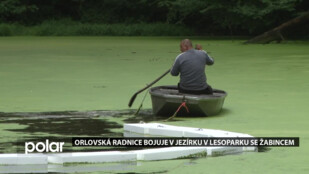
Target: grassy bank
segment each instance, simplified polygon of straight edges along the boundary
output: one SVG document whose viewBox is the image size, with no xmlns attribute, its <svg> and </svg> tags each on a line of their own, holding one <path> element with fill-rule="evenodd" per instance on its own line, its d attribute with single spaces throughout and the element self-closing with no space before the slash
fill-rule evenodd
<svg viewBox="0 0 309 174">
<path fill-rule="evenodd" d="M 83 23 L 68 21 L 47 21 L 39 25 L 31 26 L 26 26 L 15 24 L 0 24 L 0 36 L 174 36 L 193 35 L 193 31 L 183 26 L 161 23 L 145 24 L 147 23 L 131 24 L 93 24 Z"/>
</svg>

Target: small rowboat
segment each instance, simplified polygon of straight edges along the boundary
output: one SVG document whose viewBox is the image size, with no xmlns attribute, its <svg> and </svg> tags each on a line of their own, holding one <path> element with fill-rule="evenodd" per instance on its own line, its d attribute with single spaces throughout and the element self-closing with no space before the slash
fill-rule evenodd
<svg viewBox="0 0 309 174">
<path fill-rule="evenodd" d="M 167 116 L 172 116 L 178 109 L 184 101 L 188 109 L 188 112 L 185 108 L 181 108 L 177 114 L 177 116 L 209 116 L 218 114 L 221 110 L 227 93 L 224 91 L 216 89 L 213 89 L 213 94 L 209 95 L 203 94 L 199 95 L 179 93 L 177 86 L 158 86 L 150 89 L 149 93 L 150 93 L 152 101 L 152 107 L 154 115 Z"/>
</svg>

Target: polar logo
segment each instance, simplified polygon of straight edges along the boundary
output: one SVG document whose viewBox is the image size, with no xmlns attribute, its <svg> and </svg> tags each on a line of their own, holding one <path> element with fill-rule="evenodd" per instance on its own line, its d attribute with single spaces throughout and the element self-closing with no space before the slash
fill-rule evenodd
<svg viewBox="0 0 309 174">
<path fill-rule="evenodd" d="M 35 144 L 34 142 L 25 142 L 25 154 L 31 153 L 35 151 L 38 152 L 62 152 L 63 148 L 64 142 L 51 142 L 50 144 L 48 139 L 46 139 L 46 142 L 39 142 Z"/>
</svg>

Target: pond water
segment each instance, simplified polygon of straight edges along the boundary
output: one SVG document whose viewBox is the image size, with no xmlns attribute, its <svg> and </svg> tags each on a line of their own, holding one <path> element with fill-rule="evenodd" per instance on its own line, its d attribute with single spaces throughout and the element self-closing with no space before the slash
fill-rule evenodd
<svg viewBox="0 0 309 174">
<path fill-rule="evenodd" d="M 0 153 L 10 153 L 23 152 L 23 141 L 28 140 L 38 140 L 48 138 L 57 140 L 62 139 L 69 143 L 72 136 L 122 136 L 123 131 L 122 127 L 123 123 L 152 122 L 159 122 L 172 125 L 216 129 L 245 133 L 259 137 L 300 137 L 300 147 L 274 147 L 264 153 L 246 153 L 239 155 L 224 156 L 212 158 L 203 158 L 126 163 L 67 165 L 63 166 L 51 165 L 47 167 L 56 171 L 65 171 L 127 173 L 277 173 L 308 173 L 309 135 L 308 125 L 309 99 L 309 42 L 299 41 L 288 42 L 281 44 L 257 45 L 243 45 L 241 40 L 209 40 L 205 38 L 193 38 L 193 42 L 201 44 L 215 58 L 215 64 L 206 68 L 208 81 L 213 87 L 227 91 L 228 95 L 223 106 L 222 112 L 218 116 L 204 117 L 176 117 L 170 121 L 163 122 L 164 118 L 151 116 L 151 102 L 149 94 L 146 98 L 141 115 L 134 117 L 134 112 L 142 102 L 143 94 L 139 95 L 133 106 L 133 110 L 128 110 L 127 105 L 131 96 L 137 91 L 165 72 L 172 64 L 174 59 L 179 53 L 179 41 L 183 38 L 171 37 L 0 37 Z M 167 75 L 155 85 L 170 85 L 177 84 L 178 78 Z M 84 149 L 74 148 L 73 151 L 89 151 L 98 149 Z M 1 166 L 0 171 L 9 170 L 9 166 Z M 66 146 L 65 151 L 72 151 L 72 147 Z M 39 169 L 47 166 L 35 166 Z"/>
<path fill-rule="evenodd" d="M 153 116 L 151 110 L 141 110 L 138 115 L 134 115 L 137 110 L 113 110 L 111 111 L 92 111 L 82 112 L 76 111 L 54 112 L 38 112 L 30 113 L 32 112 L 22 113 L 23 112 L 15 113 L 0 113 L 0 119 L 2 136 L 0 146 L 0 153 L 25 153 L 25 142 L 43 142 L 47 139 L 54 142 L 65 142 L 63 152 L 80 151 L 109 150 L 127 150 L 124 148 L 115 147 L 103 148 L 98 148 L 92 147 L 84 148 L 72 147 L 72 137 L 89 137 L 93 136 L 100 137 L 123 137 L 123 123 L 133 123 L 157 121 L 167 119 L 163 117 Z"/>
</svg>

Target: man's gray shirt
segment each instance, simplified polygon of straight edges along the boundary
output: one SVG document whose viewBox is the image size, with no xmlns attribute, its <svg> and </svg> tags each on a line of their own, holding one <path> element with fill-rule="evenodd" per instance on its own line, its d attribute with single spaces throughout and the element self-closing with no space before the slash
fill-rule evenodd
<svg viewBox="0 0 309 174">
<path fill-rule="evenodd" d="M 185 90 L 202 90 L 207 88 L 208 86 L 206 80 L 205 67 L 206 63 L 207 65 L 211 65 L 215 62 L 214 61 L 205 51 L 199 50 L 191 49 L 178 55 L 171 70 L 171 74 L 174 76 L 178 76 L 180 72 L 180 87 Z"/>
</svg>

